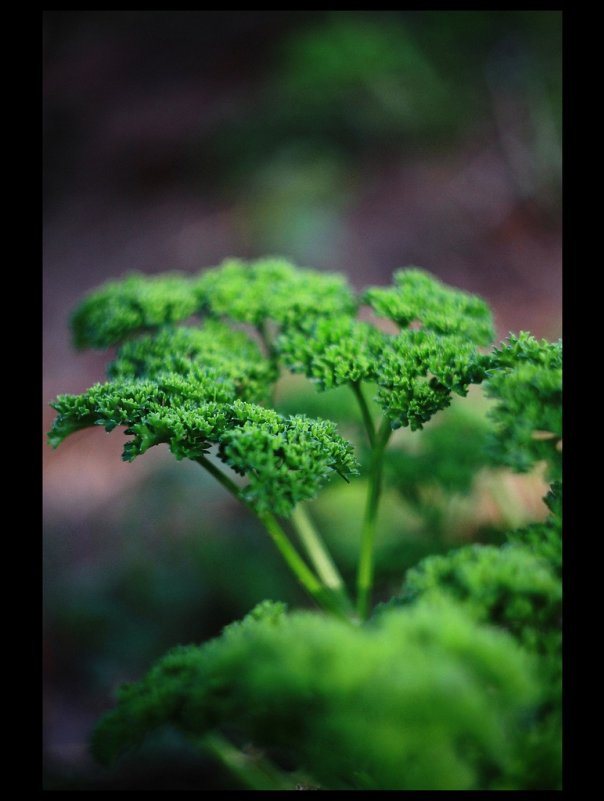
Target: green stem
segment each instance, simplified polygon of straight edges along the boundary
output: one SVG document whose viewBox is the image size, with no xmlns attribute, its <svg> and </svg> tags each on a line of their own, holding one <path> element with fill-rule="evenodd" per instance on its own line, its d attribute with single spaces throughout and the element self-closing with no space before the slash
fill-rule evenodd
<svg viewBox="0 0 604 801">
<path fill-rule="evenodd" d="M 367 403 L 362 390 L 360 381 L 351 382 L 351 387 L 357 399 L 363 419 L 369 441 L 371 448 L 375 447 L 376 436 L 374 423 L 371 416 Z"/>
<path fill-rule="evenodd" d="M 232 494 L 241 502 L 249 508 L 249 505 L 241 496 L 239 487 L 212 462 L 204 456 L 200 456 L 196 461 L 202 466 L 215 478 Z"/>
<path fill-rule="evenodd" d="M 331 589 L 323 585 L 300 556 L 275 518 L 271 513 L 258 514 L 253 507 L 243 498 L 237 485 L 207 458 L 202 455 L 197 461 L 215 477 L 222 485 L 251 511 L 252 511 L 264 526 L 286 562 L 306 590 L 321 608 L 332 612 L 338 616 L 347 619 L 340 602 Z"/>
<path fill-rule="evenodd" d="M 216 732 L 212 732 L 199 739 L 199 744 L 206 750 L 213 754 L 243 785 L 252 790 L 289 790 L 293 789 L 290 782 L 264 757 L 255 758 L 246 754 L 238 749 L 228 740 Z"/>
<path fill-rule="evenodd" d="M 292 514 L 291 521 L 308 556 L 318 575 L 326 586 L 338 597 L 345 609 L 351 612 L 353 608 L 343 580 L 326 546 L 314 525 L 304 505 L 300 502 L 295 508 Z"/>
<path fill-rule="evenodd" d="M 387 443 L 392 432 L 388 419 L 384 418 L 381 426 L 376 436 L 375 443 L 371 457 L 368 492 L 361 536 L 361 547 L 357 578 L 357 610 L 361 620 L 366 619 L 370 608 L 374 568 L 374 548 L 377 514 L 382 487 L 383 455 Z"/>
<path fill-rule="evenodd" d="M 285 533 L 272 514 L 268 513 L 261 515 L 257 515 L 265 527 L 288 565 L 311 596 L 320 607 L 333 613 L 340 618 L 347 620 L 348 616 L 342 608 L 339 598 L 328 588 L 323 585 L 309 568 L 288 539 Z"/>
</svg>

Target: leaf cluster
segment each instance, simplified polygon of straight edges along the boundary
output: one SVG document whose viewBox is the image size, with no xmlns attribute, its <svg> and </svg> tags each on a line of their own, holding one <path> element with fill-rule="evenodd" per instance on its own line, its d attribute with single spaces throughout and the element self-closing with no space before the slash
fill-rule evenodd
<svg viewBox="0 0 604 801">
<path fill-rule="evenodd" d="M 422 329 L 446 336 L 454 336 L 471 342 L 477 345 L 488 345 L 494 340 L 494 333 L 490 309 L 484 300 L 474 295 L 446 286 L 425 271 L 418 268 L 408 268 L 394 272 L 392 288 L 371 288 L 365 294 L 364 299 L 374 310 L 378 316 L 385 317 L 393 321 L 402 328 L 407 328 L 413 323 L 418 323 Z"/>
<path fill-rule="evenodd" d="M 96 385 L 80 396 L 62 395 L 52 404 L 59 413 L 51 433 L 51 444 L 56 446 L 68 435 L 81 428 L 100 424 L 109 432 L 117 426 L 126 426 L 126 433 L 133 438 L 124 446 L 123 459 L 129 462 L 155 445 L 166 443 L 176 458 L 198 461 L 208 454 L 212 445 L 218 445 L 217 457 L 236 472 L 247 477 L 248 483 L 241 491 L 243 498 L 260 514 L 271 511 L 287 517 L 299 501 L 313 497 L 325 481 L 334 471 L 346 478 L 357 471 L 351 445 L 339 436 L 333 423 L 297 415 L 284 417 L 271 410 L 234 398 L 233 388 L 227 382 L 219 383 L 210 375 L 192 372 L 185 377 L 175 373 L 163 373 L 153 381 L 119 381 Z"/>
<path fill-rule="evenodd" d="M 206 270 L 195 283 L 195 292 L 202 308 L 214 315 L 228 317 L 233 320 L 258 326 L 269 320 L 282 325 L 304 320 L 308 315 L 313 317 L 348 313 L 353 315 L 357 307 L 357 301 L 344 276 L 297 268 L 283 258 L 266 258 L 249 264 L 239 259 L 229 259 L 216 268 Z"/>
<path fill-rule="evenodd" d="M 197 311 L 197 299 L 191 291 L 191 281 L 184 276 L 176 273 L 151 277 L 134 273 L 121 280 L 108 282 L 99 289 L 91 293 L 78 307 L 72 315 L 71 322 L 74 344 L 78 349 L 89 348 L 105 349 L 122 341 L 131 334 L 187 319 Z"/>
<path fill-rule="evenodd" d="M 562 468 L 561 446 L 562 432 L 562 342 L 551 343 L 545 340 L 539 341 L 525 331 L 517 336 L 513 335 L 491 355 L 485 388 L 486 394 L 498 401 L 491 415 L 495 425 L 490 447 L 492 456 L 498 463 L 506 465 L 518 472 L 527 472 L 538 462 L 545 461 L 548 466 L 548 475 L 551 481 L 560 481 Z"/>
<path fill-rule="evenodd" d="M 376 399 L 393 428 L 408 426 L 413 430 L 420 429 L 438 411 L 450 405 L 452 394 L 465 395 L 470 384 L 483 381 L 487 363 L 476 347 L 490 343 L 494 337 L 490 310 L 486 303 L 475 296 L 447 287 L 424 271 L 410 268 L 394 273 L 395 287 L 388 289 L 373 288 L 365 292 L 363 298 L 378 315 L 388 317 L 403 329 L 398 335 L 387 334 L 370 324 L 347 316 L 314 319 L 286 329 L 278 339 L 278 351 L 285 365 L 292 371 L 303 373 L 322 390 L 363 381 L 378 384 Z M 420 328 L 409 328 L 416 323 Z"/>
<path fill-rule="evenodd" d="M 117 708 L 104 717 L 94 737 L 94 751 L 107 763 L 157 728 L 170 723 L 196 742 L 210 732 L 227 728 L 233 739 L 268 749 L 277 764 L 295 763 L 328 789 L 492 789 L 533 787 L 527 765 L 544 787 L 557 787 L 560 707 L 561 514 L 561 343 L 539 342 L 524 332 L 488 353 L 480 350 L 493 341 L 491 313 L 482 299 L 447 287 L 417 267 L 396 272 L 392 288 L 371 288 L 358 298 L 342 276 L 298 269 L 281 258 L 246 263 L 232 259 L 198 276 L 132 277 L 106 285 L 86 299 L 73 316 L 74 341 L 81 348 L 120 345 L 108 370 L 109 381 L 76 396 L 60 395 L 53 404 L 58 414 L 48 438 L 55 447 L 72 433 L 88 426 L 123 427 L 129 438 L 122 457 L 129 462 L 155 445 L 166 444 L 176 458 L 201 462 L 260 516 L 290 516 L 298 502 L 314 497 L 334 472 L 346 479 L 358 470 L 352 446 L 338 434 L 335 423 L 298 414 L 284 416 L 267 407 L 281 366 L 308 377 L 321 391 L 349 385 L 355 392 L 371 443 L 384 447 L 391 428 L 419 429 L 472 384 L 486 380 L 487 394 L 494 399 L 491 458 L 522 472 L 545 460 L 553 483 L 549 497 L 550 519 L 511 534 L 505 547 L 473 546 L 424 560 L 406 575 L 403 596 L 384 606 L 364 627 L 310 613 L 287 614 L 282 605 L 265 604 L 211 642 L 170 651 L 139 683 L 121 689 Z M 416 461 L 417 482 L 431 477 L 451 489 L 467 489 L 470 474 L 482 457 L 473 452 L 468 469 L 438 473 L 436 453 L 450 441 L 437 427 L 429 435 L 423 461 Z M 356 316 L 362 301 L 400 328 L 390 334 Z M 378 430 L 363 397 L 362 384 L 373 386 L 385 420 Z M 214 467 L 210 454 L 245 480 L 241 488 Z M 375 506 L 380 493 L 373 475 Z M 195 315 L 197 323 L 178 326 Z"/>
<path fill-rule="evenodd" d="M 194 378 L 204 372 L 219 384 L 223 383 L 232 388 L 233 395 L 248 401 L 265 402 L 279 374 L 274 364 L 263 356 L 258 345 L 245 332 L 235 330 L 218 320 L 207 319 L 202 326 L 190 327 L 171 327 L 163 328 L 153 335 L 144 336 L 125 342 L 118 351 L 116 358 L 108 367 L 108 376 L 113 380 L 154 379 L 166 373 L 173 373 Z"/>
<path fill-rule="evenodd" d="M 421 597 L 444 593 L 464 606 L 477 620 L 505 628 L 518 639 L 523 646 L 532 652 L 557 656 L 559 651 L 561 635 L 560 628 L 562 590 L 559 577 L 548 563 L 520 544 L 499 547 L 480 545 L 467 546 L 446 555 L 430 556 L 408 572 L 405 581 L 405 602 L 412 602 Z"/>
<path fill-rule="evenodd" d="M 167 655 L 139 682 L 121 689 L 117 707 L 103 717 L 93 739 L 94 754 L 106 764 L 142 741 L 145 735 L 159 726 L 171 723 L 195 741 L 210 730 L 226 726 L 245 742 L 248 738 L 278 759 L 292 752 L 318 783 L 330 789 L 454 789 L 484 787 L 495 775 L 501 778 L 514 755 L 515 742 L 525 712 L 539 698 L 529 659 L 507 634 L 478 625 L 453 604 L 427 602 L 408 609 L 389 610 L 371 625 L 359 630 L 337 620 L 302 612 L 286 615 L 281 606 L 267 604 L 240 623 L 228 626 L 220 637 L 202 646 L 178 647 Z"/>
<path fill-rule="evenodd" d="M 248 263 L 232 259 L 195 277 L 132 275 L 120 282 L 110 282 L 84 300 L 71 319 L 76 346 L 105 347 L 122 343 L 108 369 L 110 383 L 96 385 L 80 396 L 59 396 L 52 405 L 59 413 L 48 438 L 55 448 L 68 434 L 88 426 L 101 425 L 108 431 L 123 425 L 131 439 L 124 449 L 124 458 L 130 461 L 153 445 L 167 443 L 176 458 L 201 459 L 215 444 L 219 459 L 249 480 L 242 495 L 257 511 L 270 509 L 287 516 L 298 501 L 313 497 L 333 470 L 348 478 L 356 469 L 350 446 L 339 437 L 332 423 L 295 416 L 286 418 L 255 404 L 267 403 L 281 364 L 310 377 L 323 389 L 372 381 L 378 385 L 377 399 L 392 427 L 420 428 L 434 413 L 450 404 L 451 393 L 465 394 L 469 384 L 483 379 L 482 359 L 471 340 L 461 341 L 458 334 L 472 330 L 476 341 L 483 341 L 490 317 L 484 302 L 446 287 L 423 272 L 414 269 L 396 273 L 396 289 L 388 290 L 398 305 L 396 319 L 401 326 L 421 317 L 423 330 L 405 329 L 395 337 L 355 318 L 359 302 L 343 276 L 298 269 L 283 259 L 270 258 Z M 369 290 L 367 298 L 382 310 L 385 290 Z M 206 318 L 202 325 L 176 326 L 195 314 Z M 414 291 L 423 312 L 409 305 Z M 232 323 L 248 325 L 248 331 L 234 329 Z"/>
</svg>

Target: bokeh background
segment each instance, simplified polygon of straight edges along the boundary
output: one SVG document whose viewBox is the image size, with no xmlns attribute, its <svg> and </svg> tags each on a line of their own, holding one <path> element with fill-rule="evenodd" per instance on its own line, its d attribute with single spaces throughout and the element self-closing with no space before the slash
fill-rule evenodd
<svg viewBox="0 0 604 801">
<path fill-rule="evenodd" d="M 552 340 L 561 335 L 561 13 L 556 11 L 48 11 L 44 13 L 44 431 L 54 414 L 47 404 L 57 393 L 82 391 L 102 377 L 107 354 L 74 353 L 67 330 L 70 311 L 87 290 L 128 272 L 199 271 L 232 256 L 284 255 L 302 266 L 345 272 L 356 287 L 388 283 L 394 268 L 420 265 L 448 283 L 484 296 L 494 307 L 499 336 L 522 329 Z M 136 678 L 172 644 L 206 640 L 265 597 L 306 604 L 259 529 L 196 465 L 178 464 L 160 447 L 131 465 L 120 462 L 121 437 L 95 430 L 78 433 L 54 453 L 44 444 L 45 594 L 45 780 L 47 789 L 224 789 L 230 786 L 220 770 L 167 732 L 113 772 L 99 771 L 87 754 L 87 739 L 95 719 L 110 703 L 118 684 Z M 490 470 L 483 454 L 485 400 L 476 393 L 466 407 L 456 405 L 413 442 L 402 431 L 390 461 L 379 558 L 383 597 L 397 590 L 405 570 L 425 553 L 469 541 L 497 541 L 503 528 L 542 516 L 540 476 L 518 479 Z M 334 485 L 313 507 L 348 575 L 352 576 L 361 496 Z M 343 433 L 355 440 L 354 408 L 343 392 L 316 397 L 299 381 L 285 380 L 277 394 L 282 411 L 305 411 L 339 419 Z"/>
</svg>

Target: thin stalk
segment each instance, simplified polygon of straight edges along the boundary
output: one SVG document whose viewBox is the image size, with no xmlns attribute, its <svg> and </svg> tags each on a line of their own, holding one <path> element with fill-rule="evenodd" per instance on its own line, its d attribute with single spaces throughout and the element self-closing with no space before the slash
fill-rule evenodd
<svg viewBox="0 0 604 801">
<path fill-rule="evenodd" d="M 249 508 L 249 505 L 241 496 L 239 487 L 213 463 L 203 455 L 196 460 L 202 466 L 215 478 L 233 495 L 241 502 Z"/>
<path fill-rule="evenodd" d="M 281 554 L 300 582 L 320 607 L 347 621 L 348 617 L 342 606 L 339 597 L 329 588 L 324 586 L 310 569 L 287 538 L 286 534 L 276 520 L 272 514 L 257 515 L 270 535 Z"/>
<path fill-rule="evenodd" d="M 357 399 L 363 419 L 370 445 L 373 449 L 375 446 L 376 436 L 374 423 L 365 398 L 362 389 L 360 381 L 351 382 L 351 387 Z"/>
<path fill-rule="evenodd" d="M 265 527 L 282 556 L 302 585 L 320 607 L 337 615 L 342 618 L 347 619 L 340 601 L 330 588 L 324 586 L 300 556 L 275 518 L 271 513 L 258 514 L 248 502 L 242 497 L 239 489 L 236 484 L 205 456 L 201 456 L 197 461 L 222 484 L 225 488 L 248 508 L 260 521 Z"/>
<path fill-rule="evenodd" d="M 319 533 L 313 523 L 304 505 L 300 502 L 295 508 L 291 518 L 292 523 L 305 550 L 312 564 L 323 583 L 337 595 L 347 610 L 352 611 L 352 603 L 349 597 L 342 577 Z"/>
<path fill-rule="evenodd" d="M 366 619 L 370 608 L 374 569 L 374 549 L 377 515 L 382 486 L 383 456 L 384 450 L 392 432 L 388 419 L 384 418 L 381 426 L 376 436 L 375 443 L 371 457 L 368 492 L 361 535 L 361 543 L 359 563 L 357 577 L 357 610 L 361 620 Z"/>
<path fill-rule="evenodd" d="M 216 732 L 212 732 L 199 739 L 199 743 L 203 748 L 211 753 L 246 787 L 252 790 L 289 790 L 294 789 L 279 770 L 264 757 L 256 758 L 249 756 L 237 748 L 228 740 Z"/>
</svg>

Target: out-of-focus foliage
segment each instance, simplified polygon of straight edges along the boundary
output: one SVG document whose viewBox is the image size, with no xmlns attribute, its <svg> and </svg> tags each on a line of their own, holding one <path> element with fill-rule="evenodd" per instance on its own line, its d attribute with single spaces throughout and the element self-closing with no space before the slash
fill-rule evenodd
<svg viewBox="0 0 604 801">
<path fill-rule="evenodd" d="M 399 447 L 392 447 L 386 454 L 386 474 L 388 479 L 409 502 L 420 503 L 421 487 L 434 486 L 448 493 L 468 493 L 478 471 L 490 464 L 486 448 L 489 426 L 483 408 L 472 405 L 457 403 L 425 429 L 412 445 L 408 440 Z"/>
<path fill-rule="evenodd" d="M 343 220 L 367 187 L 367 167 L 372 175 L 375 163 L 396 169 L 412 161 L 486 142 L 498 153 L 506 188 L 519 204 L 528 204 L 533 211 L 558 219 L 561 205 L 561 11 L 478 11 L 341 11 L 313 12 L 313 17 L 295 19 L 276 45 L 264 52 L 257 81 L 252 78 L 246 95 L 223 110 L 191 149 L 191 179 L 207 185 L 210 180 L 237 202 L 239 230 L 261 251 L 288 252 L 303 260 L 320 258 L 325 264 L 341 255 Z"/>
<path fill-rule="evenodd" d="M 103 287 L 90 294 L 78 307 L 71 319 L 74 344 L 79 348 L 105 348 L 122 341 L 133 332 L 138 332 L 186 319 L 196 311 L 197 305 L 196 299 L 190 288 L 190 282 L 185 276 L 176 274 L 155 277 L 133 274 L 125 279 L 107 282 Z"/>
<path fill-rule="evenodd" d="M 495 351 L 491 357 L 493 367 L 485 386 L 487 395 L 496 399 L 497 403 L 492 415 L 496 425 L 492 441 L 492 454 L 500 463 L 508 465 L 518 472 L 524 472 L 532 468 L 537 461 L 547 461 L 550 480 L 557 481 L 561 480 L 562 462 L 561 449 L 562 427 L 562 342 L 551 343 L 544 340 L 538 341 L 528 333 L 522 331 L 518 336 L 510 335 L 507 342 Z"/>
<path fill-rule="evenodd" d="M 498 548 L 480 545 L 466 547 L 443 556 L 431 556 L 408 573 L 405 580 L 405 598 L 411 601 L 434 592 L 444 592 L 464 604 L 478 620 L 504 627 L 516 636 L 526 648 L 552 656 L 559 652 L 561 633 L 557 627 L 561 613 L 561 586 L 558 577 L 549 564 L 518 544 Z"/>
<path fill-rule="evenodd" d="M 306 612 L 286 615 L 282 605 L 266 603 L 241 622 L 227 627 L 221 637 L 200 647 L 177 648 L 161 660 L 141 682 L 121 689 L 118 707 L 104 717 L 95 734 L 93 748 L 99 758 L 109 762 L 157 727 L 171 722 L 194 740 L 220 725 L 264 748 L 278 761 L 293 752 L 318 784 L 333 789 L 453 789 L 505 785 L 506 769 L 513 761 L 525 714 L 539 697 L 529 661 L 507 635 L 478 626 L 451 604 L 427 603 L 410 610 L 395 610 L 382 614 L 376 623 L 362 630 Z"/>
<path fill-rule="evenodd" d="M 232 175 L 233 182 L 256 175 L 251 187 L 264 195 L 255 211 L 259 214 L 275 213 L 293 241 L 299 223 L 321 230 L 321 220 L 313 218 L 311 198 L 328 215 L 330 204 L 339 207 L 347 201 L 339 186 L 359 162 L 373 154 L 440 147 L 488 125 L 499 129 L 505 151 L 512 130 L 516 149 L 510 148 L 510 168 L 519 193 L 547 207 L 560 196 L 561 82 L 561 13 L 554 11 L 484 11 L 362 12 L 353 11 L 323 12 L 323 19 L 296 25 L 271 55 L 269 73 L 251 114 L 242 106 L 222 120 L 206 144 L 214 162 L 223 165 L 222 175 Z M 279 203 L 270 203 L 271 189 L 279 193 Z M 297 209 L 303 219 L 282 212 Z"/>
<path fill-rule="evenodd" d="M 463 548 L 443 556 L 430 556 L 407 574 L 402 597 L 391 601 L 385 608 L 416 603 L 422 599 L 447 597 L 464 608 L 474 619 L 509 631 L 537 661 L 542 695 L 531 729 L 524 734 L 521 752 L 513 772 L 526 789 L 559 786 L 561 772 L 562 670 L 562 602 L 561 565 L 562 540 L 561 520 L 555 510 L 546 522 L 512 532 L 509 536 L 510 543 L 500 548 L 479 545 Z"/>
<path fill-rule="evenodd" d="M 299 120 L 323 118 L 328 132 L 344 131 L 356 143 L 364 138 L 372 140 L 386 138 L 396 132 L 412 135 L 431 127 L 437 130 L 447 124 L 455 112 L 453 99 L 447 95 L 445 83 L 421 48 L 414 33 L 400 20 L 391 15 L 387 20 L 377 15 L 351 13 L 334 13 L 323 25 L 301 31 L 283 47 L 282 71 L 275 80 L 277 90 Z"/>
<path fill-rule="evenodd" d="M 543 523 L 531 525 L 511 532 L 509 536 L 510 540 L 521 544 L 548 563 L 561 580 L 562 572 L 562 482 L 554 482 L 548 494 L 544 500 L 551 513 Z"/>
<path fill-rule="evenodd" d="M 280 45 L 272 61 L 272 79 L 266 92 L 266 114 L 246 119 L 237 139 L 235 129 L 222 128 L 224 151 L 246 134 L 249 148 L 239 154 L 239 161 L 259 154 L 260 146 L 295 136 L 358 151 L 390 143 L 398 136 L 411 143 L 427 136 L 437 143 L 442 134 L 452 135 L 489 115 L 491 100 L 484 70 L 500 64 L 498 79 L 502 87 L 527 93 L 542 81 L 547 111 L 560 127 L 561 79 L 559 66 L 561 22 L 558 12 L 514 12 L 468 11 L 408 13 L 404 12 L 328 12 L 323 20 L 298 27 Z"/>
</svg>

